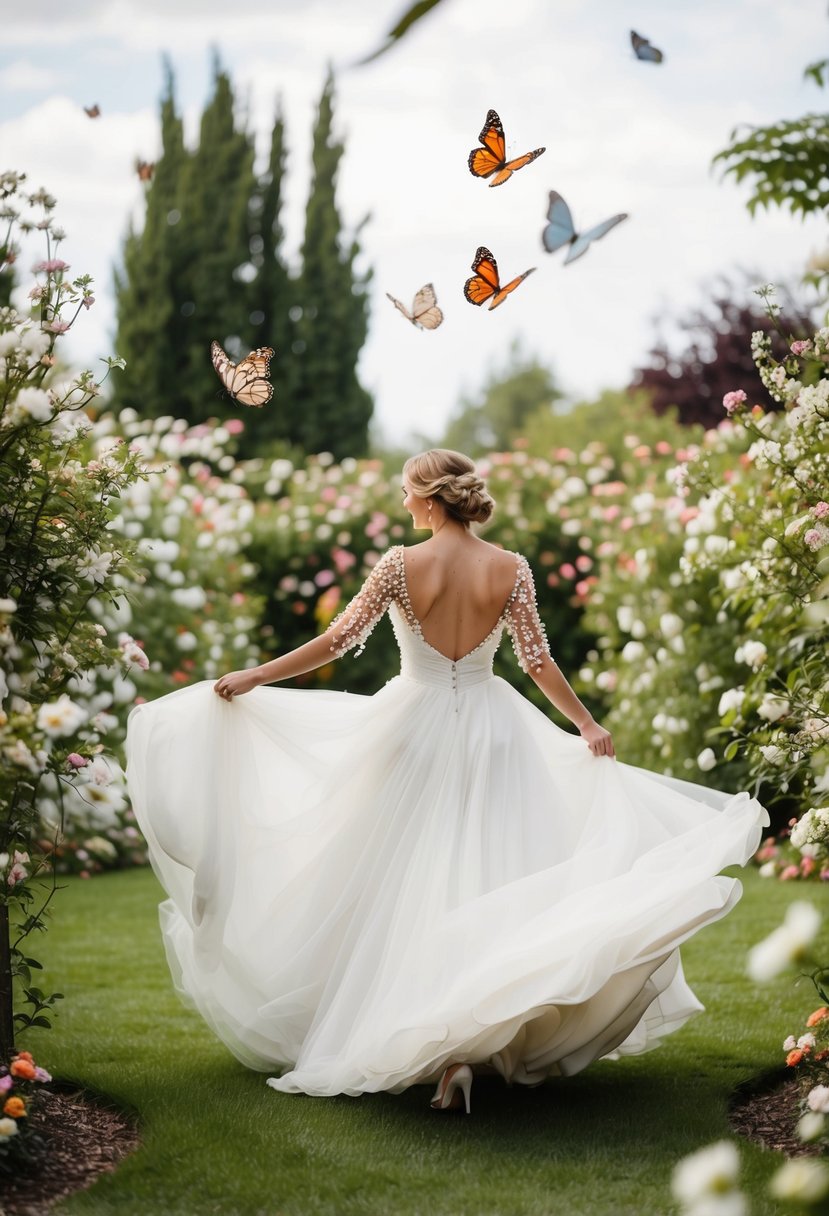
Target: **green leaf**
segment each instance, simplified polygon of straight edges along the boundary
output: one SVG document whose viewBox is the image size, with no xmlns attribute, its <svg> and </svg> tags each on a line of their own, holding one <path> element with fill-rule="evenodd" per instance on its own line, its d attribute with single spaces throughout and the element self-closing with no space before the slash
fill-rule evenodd
<svg viewBox="0 0 829 1216">
<path fill-rule="evenodd" d="M 406 12 L 389 32 L 384 43 L 378 48 L 363 59 L 359 60 L 355 66 L 363 66 L 376 59 L 388 50 L 418 21 L 442 0 L 417 0 Z"/>
<path fill-rule="evenodd" d="M 725 761 L 727 762 L 733 760 L 739 752 L 739 740 L 733 740 L 725 749 L 723 755 Z"/>
<path fill-rule="evenodd" d="M 37 1016 L 31 1019 L 30 1025 L 47 1029 L 50 1029 L 52 1024 L 46 1017 L 41 1016 Z"/>
</svg>

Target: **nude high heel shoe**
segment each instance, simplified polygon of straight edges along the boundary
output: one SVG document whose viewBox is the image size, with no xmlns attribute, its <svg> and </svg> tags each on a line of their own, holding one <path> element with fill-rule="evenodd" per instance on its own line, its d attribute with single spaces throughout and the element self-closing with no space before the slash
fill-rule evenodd
<svg viewBox="0 0 829 1216">
<path fill-rule="evenodd" d="M 471 1089 L 473 1077 L 472 1069 L 466 1064 L 456 1064 L 448 1067 L 444 1072 L 431 1102 L 431 1108 L 438 1110 L 444 1110 L 460 1107 L 460 1102 L 455 1100 L 462 1092 L 464 1105 L 467 1114 L 471 1114 Z"/>
</svg>

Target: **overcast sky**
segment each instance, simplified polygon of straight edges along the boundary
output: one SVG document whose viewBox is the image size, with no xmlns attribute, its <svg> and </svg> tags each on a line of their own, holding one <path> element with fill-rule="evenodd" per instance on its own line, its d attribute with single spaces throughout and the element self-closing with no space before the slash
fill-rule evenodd
<svg viewBox="0 0 829 1216">
<path fill-rule="evenodd" d="M 310 131 L 328 61 L 339 69 L 335 120 L 347 143 L 338 190 L 342 213 L 351 226 L 371 214 L 362 234 L 366 263 L 374 269 L 370 333 L 361 362 L 361 378 L 377 399 L 377 421 L 386 437 L 401 440 L 414 429 L 438 434 L 462 394 L 472 396 L 490 369 L 504 366 L 514 340 L 550 365 L 565 390 L 576 399 L 625 383 L 652 343 L 655 317 L 680 316 L 703 298 L 717 275 L 745 268 L 764 281 L 793 276 L 828 243 L 825 221 L 801 222 L 777 210 L 751 219 L 744 205 L 749 191 L 711 170 L 711 158 L 739 122 L 765 123 L 826 105 L 818 87 L 801 79 L 804 65 L 828 54 L 826 0 L 635 0 L 446 0 L 394 49 L 373 64 L 351 71 L 346 66 L 378 45 L 408 0 L 175 0 L 73 1 L 4 5 L 0 77 L 0 166 L 21 169 L 59 198 L 59 219 L 69 234 L 62 253 L 76 271 L 95 275 L 98 301 L 65 346 L 82 363 L 113 351 L 112 269 L 130 216 L 142 215 L 142 193 L 133 168 L 136 156 L 151 160 L 159 151 L 158 110 L 164 52 L 174 61 L 179 101 L 191 138 L 209 89 L 211 47 L 216 46 L 249 110 L 263 156 L 279 97 L 286 115 L 290 155 L 286 220 L 289 255 L 299 248 L 309 175 Z M 622 210 L 631 217 L 569 267 L 539 244 L 550 188 L 565 196 L 581 229 Z M 501 114 L 511 156 L 545 144 L 547 153 L 496 190 L 472 178 L 465 164 L 490 106 Z M 503 281 L 535 265 L 538 270 L 494 313 L 468 305 L 461 291 L 480 243 L 494 251 Z M 426 281 L 433 281 L 447 319 L 433 334 L 414 330 L 385 299 L 386 290 L 406 301 Z M 631 26 L 665 51 L 661 66 L 638 62 L 629 47 Z M 292 408 L 280 395 L 277 351 L 274 408 Z M 91 121 L 82 108 L 95 102 L 103 116 Z"/>
</svg>

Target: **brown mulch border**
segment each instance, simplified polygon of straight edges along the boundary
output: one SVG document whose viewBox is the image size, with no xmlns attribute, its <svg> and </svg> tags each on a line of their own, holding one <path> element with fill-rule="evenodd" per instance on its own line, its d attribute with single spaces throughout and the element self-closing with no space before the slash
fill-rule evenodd
<svg viewBox="0 0 829 1216">
<path fill-rule="evenodd" d="M 799 1157 L 819 1154 L 821 1149 L 819 1145 L 805 1143 L 797 1137 L 796 1128 L 800 1115 L 800 1100 L 802 1093 L 801 1077 L 792 1074 L 792 1070 L 776 1069 L 741 1085 L 733 1096 L 729 1109 L 729 1121 L 733 1130 L 743 1137 L 768 1149 L 784 1153 L 788 1157 Z"/>
<path fill-rule="evenodd" d="M 136 1120 L 117 1107 L 107 1097 L 73 1086 L 54 1083 L 39 1092 L 37 1104 L 32 1113 L 32 1130 L 44 1143 L 43 1152 L 34 1163 L 21 1168 L 21 1172 L 11 1178 L 0 1174 L 0 1216 L 46 1216 L 52 1204 L 67 1195 L 90 1186 L 101 1174 L 114 1170 L 124 1158 L 138 1147 L 140 1141 Z"/>
</svg>

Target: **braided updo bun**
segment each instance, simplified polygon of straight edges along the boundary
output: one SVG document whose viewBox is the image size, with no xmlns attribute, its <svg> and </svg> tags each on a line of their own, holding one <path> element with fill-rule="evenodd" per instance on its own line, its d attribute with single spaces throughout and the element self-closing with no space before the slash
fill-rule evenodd
<svg viewBox="0 0 829 1216">
<path fill-rule="evenodd" d="M 415 495 L 421 498 L 435 498 L 442 504 L 450 516 L 468 526 L 472 523 L 486 523 L 494 510 L 494 500 L 488 492 L 484 481 L 477 472 L 473 461 L 463 454 L 447 449 L 432 449 L 406 460 L 403 471 Z"/>
</svg>

